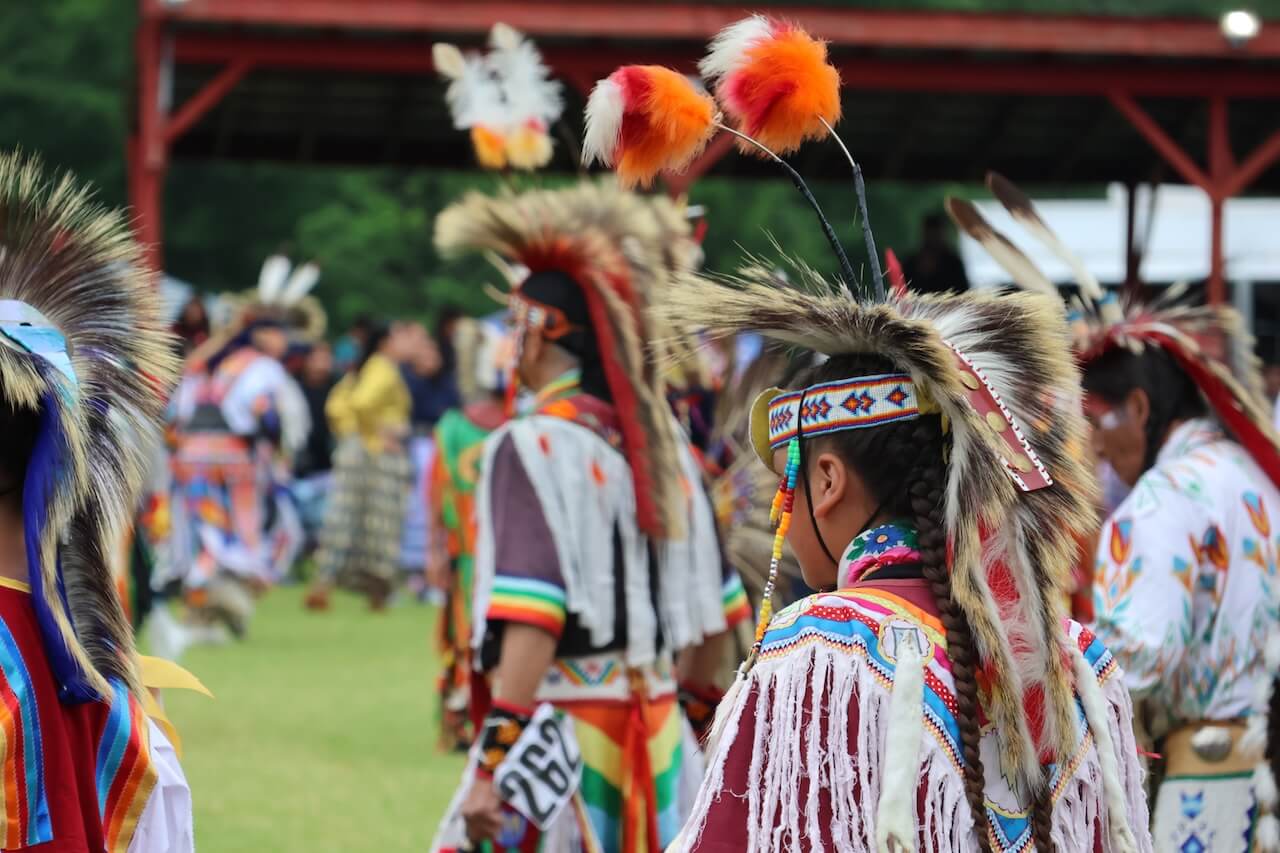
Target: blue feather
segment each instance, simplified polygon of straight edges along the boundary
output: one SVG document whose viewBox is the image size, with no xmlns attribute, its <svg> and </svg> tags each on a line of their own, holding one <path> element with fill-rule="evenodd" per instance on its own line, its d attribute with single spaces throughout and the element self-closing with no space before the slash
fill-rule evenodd
<svg viewBox="0 0 1280 853">
<path fill-rule="evenodd" d="M 59 696 L 64 702 L 81 703 L 96 700 L 100 697 L 64 640 L 45 595 L 40 546 L 48 525 L 48 514 L 61 480 L 66 474 L 64 462 L 69 449 L 58 414 L 59 401 L 53 393 L 46 393 L 41 401 L 38 431 L 24 481 L 23 507 L 25 543 L 33 605 L 53 674 L 59 686 Z M 58 598 L 68 615 L 66 594 L 59 561 L 57 586 Z"/>
</svg>

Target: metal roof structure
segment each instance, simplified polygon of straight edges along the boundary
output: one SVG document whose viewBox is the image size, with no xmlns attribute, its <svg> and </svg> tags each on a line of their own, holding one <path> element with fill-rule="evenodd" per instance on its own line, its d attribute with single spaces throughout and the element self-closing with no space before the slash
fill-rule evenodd
<svg viewBox="0 0 1280 853">
<path fill-rule="evenodd" d="M 828 41 L 845 86 L 842 133 L 872 179 L 973 180 L 994 168 L 1020 183 L 1053 185 L 1182 181 L 1208 193 L 1215 216 L 1211 295 L 1221 298 L 1221 209 L 1223 200 L 1251 188 L 1280 194 L 1280 22 L 1266 24 L 1248 44 L 1232 46 L 1212 20 L 865 10 L 842 5 L 765 4 L 749 8 L 722 2 L 539 0 L 139 0 L 138 113 L 131 149 L 131 193 L 145 240 L 160 245 L 160 198 L 165 166 L 171 158 L 265 159 L 289 162 L 465 168 L 473 162 L 468 140 L 451 128 L 429 50 L 436 39 L 478 46 L 493 23 L 501 20 L 535 37 L 553 71 L 566 82 L 568 107 L 554 168 L 572 170 L 584 99 L 594 82 L 627 62 L 660 63 L 691 72 L 713 33 L 752 10 L 794 20 Z M 767 164 L 735 154 L 727 139 L 719 139 L 685 176 L 672 176 L 667 185 L 677 193 L 707 171 L 729 175 L 774 175 Z M 807 146 L 794 162 L 805 176 L 846 178 L 846 166 L 833 146 Z"/>
</svg>

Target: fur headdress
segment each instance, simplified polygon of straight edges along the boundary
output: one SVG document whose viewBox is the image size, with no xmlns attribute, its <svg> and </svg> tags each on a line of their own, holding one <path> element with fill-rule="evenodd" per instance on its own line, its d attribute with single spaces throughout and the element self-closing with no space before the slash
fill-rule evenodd
<svg viewBox="0 0 1280 853">
<path fill-rule="evenodd" d="M 1177 303 L 1185 288 L 1176 285 L 1150 303 L 1129 295 L 1122 306 L 1113 293 L 1106 293 L 1081 260 L 1057 236 L 1039 214 L 1030 198 L 1000 174 L 988 173 L 987 185 L 1017 223 L 1072 268 L 1079 293 L 1072 301 L 1070 316 L 1078 356 L 1084 365 L 1119 346 L 1138 353 L 1150 346 L 1165 351 L 1199 388 L 1208 405 L 1274 483 L 1280 488 L 1280 446 L 1264 400 L 1260 363 L 1254 351 L 1254 342 L 1235 309 L 1223 305 L 1189 306 Z M 972 204 L 958 199 L 947 199 L 947 209 L 953 220 L 1003 267 L 1019 288 L 1058 295 L 1056 287 L 1009 238 L 995 230 Z"/>
<path fill-rule="evenodd" d="M 490 197 L 473 192 L 441 213 L 435 224 L 435 243 L 443 254 L 456 254 L 466 250 L 492 250 L 533 274 L 554 271 L 567 275 L 583 290 L 611 394 L 620 411 L 625 448 L 635 485 L 640 528 L 655 538 L 677 537 L 681 527 L 679 509 L 683 506 L 676 439 L 657 372 L 645 349 L 652 337 L 648 312 L 649 284 L 638 275 L 646 264 L 633 254 L 652 251 L 643 240 L 629 241 L 626 236 L 628 210 L 635 210 L 629 197 L 581 187 L 558 191 L 544 190 Z M 520 286 L 512 290 L 513 307 L 521 301 Z"/>
<path fill-rule="evenodd" d="M 666 308 L 671 316 L 721 335 L 756 331 L 773 340 L 830 355 L 877 352 L 909 376 L 918 397 L 932 401 L 951 428 L 952 446 L 945 497 L 946 532 L 951 551 L 952 593 L 971 624 L 991 697 L 987 709 L 1000 734 L 1006 770 L 1029 781 L 1040 779 L 1039 755 L 1066 755 L 1075 712 L 1070 665 L 1063 643 L 1062 606 L 1075 547 L 1073 533 L 1093 522 L 1093 479 L 1080 461 L 1085 432 L 1078 397 L 1078 376 L 1073 366 L 1060 304 L 1028 293 L 1004 298 L 978 294 L 944 297 L 910 295 L 878 303 L 782 287 L 764 270 L 746 270 L 735 287 L 693 277 L 673 292 Z M 1033 477 L 1046 487 L 1031 489 Z"/>
<path fill-rule="evenodd" d="M 284 326 L 293 334 L 307 341 L 317 341 L 323 338 L 327 325 L 327 316 L 321 304 L 311 293 L 320 278 L 320 267 L 311 261 L 294 268 L 288 258 L 280 254 L 273 254 L 263 262 L 256 289 L 229 298 L 238 307 L 240 326 L 247 326 L 262 322 L 273 322 Z"/>
<path fill-rule="evenodd" d="M 155 431 L 177 371 L 176 357 L 162 319 L 157 291 L 121 212 L 106 210 L 92 201 L 88 190 L 67 177 L 47 181 L 37 160 L 15 153 L 0 156 L 0 218 L 4 223 L 0 256 L 0 395 L 13 411 L 34 413 L 39 427 L 22 490 L 28 567 L 34 607 L 63 700 L 79 702 L 110 695 L 107 678 L 135 686 L 132 634 L 111 580 L 109 539 L 132 513 L 148 457 L 135 437 Z"/>
</svg>

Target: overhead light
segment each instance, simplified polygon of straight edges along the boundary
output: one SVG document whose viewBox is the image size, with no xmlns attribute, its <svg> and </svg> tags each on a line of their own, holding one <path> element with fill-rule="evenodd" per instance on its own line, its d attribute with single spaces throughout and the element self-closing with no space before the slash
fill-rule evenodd
<svg viewBox="0 0 1280 853">
<path fill-rule="evenodd" d="M 1226 12 L 1220 17 L 1220 28 L 1223 35 L 1231 46 L 1238 48 L 1245 46 L 1260 32 L 1261 22 L 1258 16 L 1250 11 L 1237 9 Z"/>
</svg>

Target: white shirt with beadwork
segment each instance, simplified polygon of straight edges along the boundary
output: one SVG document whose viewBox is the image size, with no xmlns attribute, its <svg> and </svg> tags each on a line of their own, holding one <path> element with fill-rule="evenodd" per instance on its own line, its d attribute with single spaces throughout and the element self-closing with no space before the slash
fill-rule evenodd
<svg viewBox="0 0 1280 853">
<path fill-rule="evenodd" d="M 1145 700 L 1154 714 L 1153 736 L 1184 722 L 1245 717 L 1253 710 L 1256 680 L 1263 675 L 1263 651 L 1267 635 L 1277 619 L 1275 586 L 1280 546 L 1280 493 L 1243 449 L 1207 420 L 1192 420 L 1173 430 L 1154 463 L 1104 525 L 1097 555 L 1095 587 L 1096 631 L 1122 666 L 1135 702 Z"/>
</svg>

